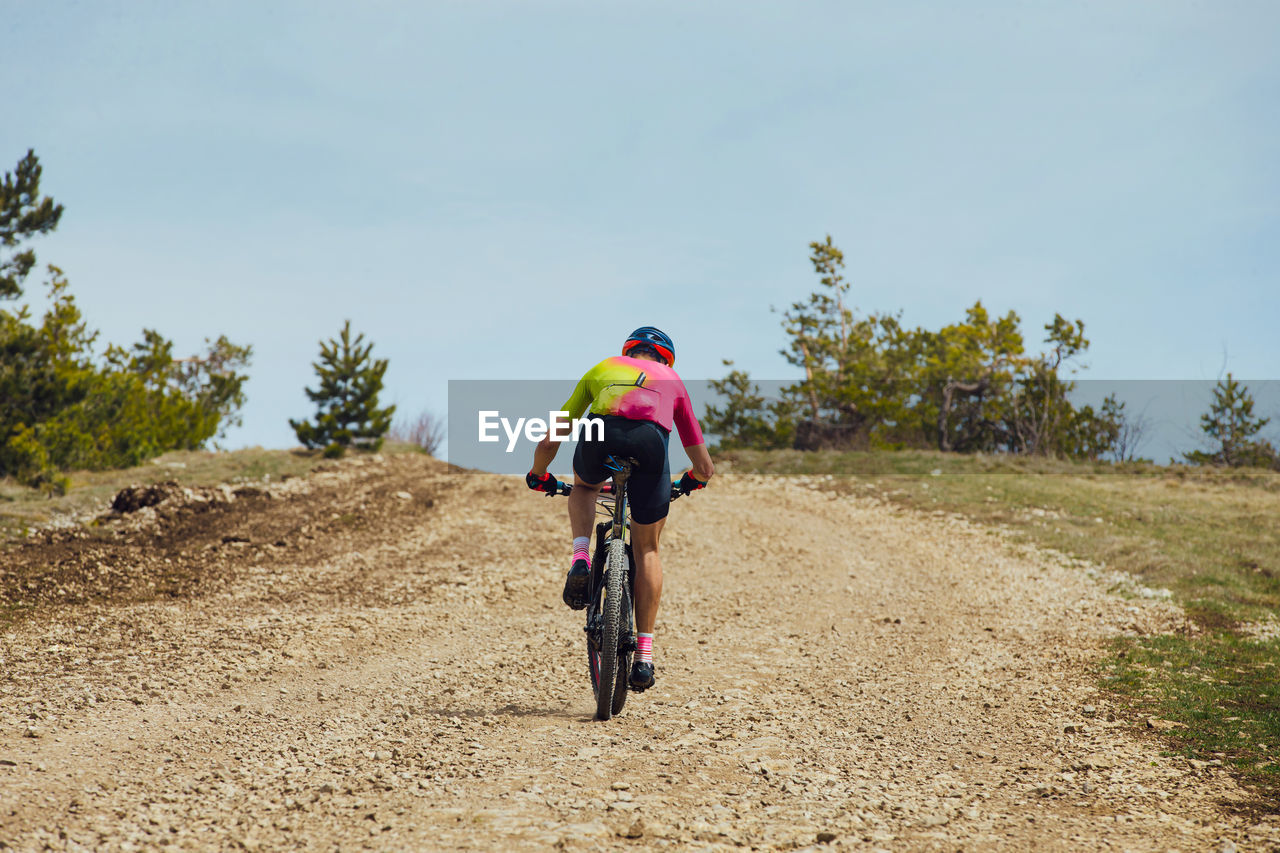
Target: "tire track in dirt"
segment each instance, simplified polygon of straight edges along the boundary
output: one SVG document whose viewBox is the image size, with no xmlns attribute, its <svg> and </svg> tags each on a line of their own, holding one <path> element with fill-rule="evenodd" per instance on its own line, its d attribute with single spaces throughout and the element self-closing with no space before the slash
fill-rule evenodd
<svg viewBox="0 0 1280 853">
<path fill-rule="evenodd" d="M 658 684 L 608 725 L 593 722 L 579 615 L 558 602 L 567 542 L 564 502 L 530 494 L 513 478 L 450 474 L 421 457 L 391 457 L 330 472 L 330 486 L 275 501 L 264 512 L 295 512 L 319 526 L 339 493 L 363 521 L 239 566 L 232 583 L 188 600 L 79 607 L 10 629 L 0 637 L 0 840 L 17 849 L 312 849 L 592 849 L 688 847 L 956 849 L 1206 849 L 1229 837 L 1244 846 L 1280 841 L 1274 821 L 1254 825 L 1229 811 L 1246 798 L 1226 775 L 1162 756 L 1092 692 L 1088 666 L 1117 629 L 1164 630 L 1179 619 L 1168 607 L 1110 597 L 1081 571 L 1014 548 L 968 524 L 814 490 L 812 482 L 729 477 L 674 507 L 665 542 L 667 581 L 657 640 Z"/>
</svg>

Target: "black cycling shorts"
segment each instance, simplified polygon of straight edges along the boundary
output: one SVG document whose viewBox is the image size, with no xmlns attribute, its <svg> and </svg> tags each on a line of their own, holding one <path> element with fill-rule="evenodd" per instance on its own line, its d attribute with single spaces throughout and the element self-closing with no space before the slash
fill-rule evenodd
<svg viewBox="0 0 1280 853">
<path fill-rule="evenodd" d="M 614 473 L 605 463 L 610 454 L 621 459 L 634 458 L 640 463 L 633 468 L 627 487 L 632 519 L 641 525 L 654 523 L 668 516 L 671 482 L 668 455 L 669 433 L 652 421 L 636 420 L 614 415 L 590 415 L 590 419 L 599 419 L 604 421 L 604 441 L 588 440 L 585 432 L 577 443 L 573 461 L 574 472 L 587 483 L 598 484 L 610 479 Z"/>
</svg>

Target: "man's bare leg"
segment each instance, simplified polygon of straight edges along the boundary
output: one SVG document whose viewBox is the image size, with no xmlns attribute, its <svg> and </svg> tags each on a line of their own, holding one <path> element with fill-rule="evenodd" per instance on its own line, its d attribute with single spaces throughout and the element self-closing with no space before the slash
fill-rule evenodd
<svg viewBox="0 0 1280 853">
<path fill-rule="evenodd" d="M 635 584 L 635 606 L 638 633 L 653 634 L 661 596 L 663 577 L 659 549 L 659 541 L 666 518 L 651 524 L 640 524 L 633 521 L 631 526 L 633 554 L 637 565 Z"/>
<path fill-rule="evenodd" d="M 589 484 L 575 473 L 574 486 L 568 497 L 568 509 L 573 539 L 590 536 L 595 517 L 595 508 L 596 500 L 603 483 Z"/>
</svg>

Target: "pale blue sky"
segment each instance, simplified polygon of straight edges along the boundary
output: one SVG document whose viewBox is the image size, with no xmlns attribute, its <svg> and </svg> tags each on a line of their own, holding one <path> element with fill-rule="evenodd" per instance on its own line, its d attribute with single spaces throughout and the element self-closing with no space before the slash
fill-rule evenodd
<svg viewBox="0 0 1280 853">
<path fill-rule="evenodd" d="M 34 147 L 46 168 L 45 188 L 68 208 L 58 232 L 36 244 L 41 260 L 63 266 L 90 321 L 121 344 L 153 325 L 189 351 L 220 332 L 256 348 L 249 403 L 229 444 L 293 445 L 286 419 L 310 414 L 304 395 L 318 343 L 350 317 L 391 361 L 387 393 L 405 412 L 444 407 L 449 378 L 575 378 L 637 324 L 657 324 L 676 338 L 679 370 L 690 379 L 721 375 L 725 356 L 764 379 L 790 376 L 774 306 L 802 297 L 813 285 L 806 244 L 830 232 L 844 251 L 859 308 L 904 311 L 906 323 L 935 326 L 957 319 L 979 297 L 994 311 L 1017 310 L 1031 339 L 1056 311 L 1085 320 L 1093 343 L 1085 376 L 1114 379 L 1214 379 L 1224 363 L 1238 378 L 1275 378 L 1280 360 L 1280 4 L 1273 2 L 702 3 L 494 2 L 0 2 L 0 75 L 5 82 L 0 171 Z"/>
</svg>

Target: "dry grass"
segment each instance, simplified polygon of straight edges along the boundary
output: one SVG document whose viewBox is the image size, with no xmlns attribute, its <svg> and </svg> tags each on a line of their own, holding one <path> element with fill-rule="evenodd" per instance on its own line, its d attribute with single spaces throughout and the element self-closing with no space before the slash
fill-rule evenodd
<svg viewBox="0 0 1280 853">
<path fill-rule="evenodd" d="M 167 453 L 142 466 L 124 470 L 89 472 L 68 472 L 71 485 L 65 496 L 47 497 L 39 491 L 18 484 L 10 479 L 0 479 L 0 540 L 23 536 L 28 528 L 57 521 L 71 522 L 101 512 L 120 489 L 130 485 L 141 485 L 172 480 L 189 486 L 271 480 L 306 475 L 322 460 L 319 451 L 250 449 L 229 452 L 187 451 Z"/>
<path fill-rule="evenodd" d="M 924 452 L 809 453 L 787 451 L 727 453 L 724 461 L 735 470 L 769 473 L 831 474 L 833 489 L 873 489 L 893 500 L 919 508 L 957 512 L 985 523 L 1003 525 L 1025 540 L 1132 573 L 1148 586 L 1169 589 L 1205 627 L 1231 627 L 1237 623 L 1265 619 L 1280 610 L 1280 489 L 1280 474 L 1269 471 L 1156 466 L 1145 464 L 1074 463 L 1055 460 L 965 456 Z"/>
</svg>

